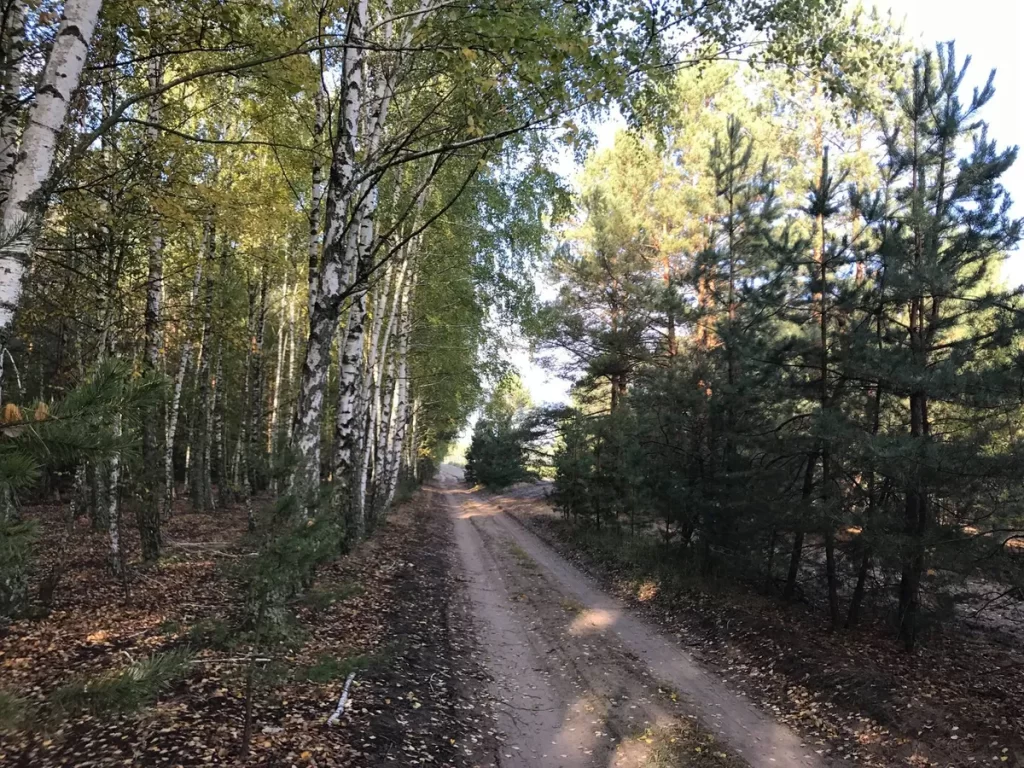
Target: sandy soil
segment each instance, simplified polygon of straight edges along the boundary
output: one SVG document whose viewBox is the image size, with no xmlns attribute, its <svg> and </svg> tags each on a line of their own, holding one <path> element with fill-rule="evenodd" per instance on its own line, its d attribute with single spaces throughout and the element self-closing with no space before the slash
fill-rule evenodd
<svg viewBox="0 0 1024 768">
<path fill-rule="evenodd" d="M 487 498 L 460 486 L 454 473 L 444 473 L 435 492 L 444 498 L 454 519 L 455 536 L 466 592 L 491 684 L 495 712 L 504 737 L 498 760 L 501 767 L 579 768 L 690 764 L 659 761 L 649 745 L 678 723 L 698 720 L 718 739 L 704 748 L 737 766 L 736 756 L 754 768 L 789 766 L 809 768 L 826 765 L 794 732 L 758 711 L 747 699 L 729 690 L 719 677 L 701 667 L 675 640 L 665 637 L 616 600 L 598 589 L 593 582 Z M 697 764 L 704 765 L 701 747 L 690 747 Z"/>
</svg>

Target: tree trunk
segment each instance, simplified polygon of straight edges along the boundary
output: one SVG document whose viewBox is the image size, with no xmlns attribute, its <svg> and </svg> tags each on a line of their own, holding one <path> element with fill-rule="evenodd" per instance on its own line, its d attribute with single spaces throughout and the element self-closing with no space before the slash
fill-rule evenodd
<svg viewBox="0 0 1024 768">
<path fill-rule="evenodd" d="M 783 593 L 784 599 L 791 600 L 795 593 L 804 542 L 804 531 L 799 526 L 802 522 L 797 524 L 799 529 L 795 532 L 786 584 Z M 804 480 L 801 497 L 802 501 L 802 511 L 805 512 L 810 502 L 813 489 L 815 467 L 817 460 L 817 453 L 811 453 L 806 460 Z"/>
<path fill-rule="evenodd" d="M 847 618 L 847 628 L 851 628 L 856 625 L 859 620 L 860 610 L 862 605 L 866 587 L 866 580 L 870 572 L 871 560 L 871 553 L 870 548 L 865 547 L 862 556 L 855 587 L 851 600 Z"/>
<path fill-rule="evenodd" d="M 257 290 L 255 286 L 250 292 L 250 304 L 253 320 L 250 342 L 251 354 L 249 358 L 251 371 L 249 408 L 250 416 L 247 433 L 246 463 L 249 473 L 249 491 L 262 489 L 262 468 L 264 463 L 260 455 L 262 442 L 264 410 L 263 405 L 263 376 L 264 372 L 263 351 L 266 321 L 266 307 L 267 277 L 263 269 Z"/>
<path fill-rule="evenodd" d="M 275 366 L 268 424 L 265 437 L 267 454 L 273 459 L 277 446 L 277 429 L 279 421 L 279 409 L 282 401 L 281 396 L 281 389 L 284 373 L 286 338 L 286 312 L 279 313 L 275 343 Z M 283 292 L 286 303 L 290 301 L 290 288 L 286 281 Z"/>
<path fill-rule="evenodd" d="M 410 281 L 402 287 L 401 303 L 397 309 L 399 334 L 396 352 L 397 364 L 395 405 L 392 410 L 392 417 L 388 426 L 389 436 L 384 472 L 386 487 L 385 497 L 382 508 L 385 513 L 390 509 L 398 483 L 401 464 L 401 450 L 406 438 L 406 431 L 410 421 L 408 353 L 412 319 L 412 301 L 415 285 L 414 280 Z"/>
<path fill-rule="evenodd" d="M 929 526 L 929 498 L 919 478 L 912 478 L 905 495 L 905 508 L 903 560 L 899 597 L 900 636 L 907 650 L 913 650 L 916 643 L 920 606 L 920 586 L 924 570 L 925 552 L 924 540 Z M 911 435 L 923 440 L 926 434 L 926 401 L 923 392 L 914 392 L 910 396 L 911 419 Z"/>
<path fill-rule="evenodd" d="M 119 452 L 114 452 L 108 462 L 107 468 L 106 497 L 106 511 L 109 535 L 109 544 L 110 566 L 116 575 L 123 575 L 124 563 L 121 540 L 119 494 L 121 469 Z M 112 429 L 115 440 L 121 436 L 122 418 L 120 413 L 115 415 Z"/>
<path fill-rule="evenodd" d="M 182 391 L 187 371 L 190 364 L 193 345 L 192 336 L 194 330 L 191 318 L 193 309 L 197 303 L 203 274 L 204 261 L 209 262 L 212 258 L 212 237 L 209 231 L 210 223 L 207 222 L 203 240 L 205 252 L 197 262 L 188 305 L 188 320 L 183 338 L 182 349 L 177 370 L 174 379 L 172 395 L 167 414 L 167 430 L 164 449 L 164 475 L 165 510 L 170 514 L 175 494 L 174 463 L 174 449 Z"/>
<path fill-rule="evenodd" d="M 293 284 L 292 294 L 288 309 L 287 355 L 286 376 L 286 390 L 290 407 L 287 419 L 282 419 L 281 429 L 284 434 L 280 437 L 282 445 L 291 447 L 293 437 L 292 428 L 294 421 L 297 403 L 294 384 L 295 380 L 296 316 L 296 305 L 298 282 Z"/>
<path fill-rule="evenodd" d="M 824 532 L 826 559 L 826 570 L 828 589 L 828 596 L 831 625 L 833 630 L 839 629 L 840 623 L 840 609 L 838 593 L 834 538 L 833 530 L 829 529 Z"/>
<path fill-rule="evenodd" d="M 213 461 L 211 471 L 211 476 L 215 467 L 217 484 L 217 501 L 223 509 L 230 503 L 232 496 L 232 489 L 228 474 L 226 431 L 227 392 L 223 375 L 223 355 L 222 342 L 218 340 L 214 373 L 214 386 L 213 419 L 212 427 L 213 433 Z"/>
<path fill-rule="evenodd" d="M 8 6 L 6 23 L 2 31 L 2 95 L 0 99 L 0 161 L 0 212 L 4 207 L 9 195 L 17 163 L 18 149 L 19 114 L 21 102 L 22 58 L 24 54 L 24 38 L 25 6 L 23 0 L 12 0 Z"/>
<path fill-rule="evenodd" d="M 318 85 L 315 97 L 315 116 L 312 140 L 312 190 L 308 221 L 308 319 L 312 322 L 317 293 L 317 282 L 319 271 L 319 256 L 321 236 L 321 210 L 324 191 L 323 166 L 322 152 L 323 148 L 323 136 L 326 124 L 326 95 L 324 86 L 321 55 L 321 70 L 318 74 Z"/>
<path fill-rule="evenodd" d="M 358 443 L 357 427 L 360 423 L 359 392 L 359 374 L 362 357 L 364 330 L 366 318 L 366 291 L 361 291 L 354 297 L 343 339 L 339 376 L 339 395 L 336 417 L 332 470 L 336 508 L 343 514 L 347 512 L 346 537 L 356 540 L 362 539 L 366 522 L 359 509 L 355 508 L 351 500 L 355 470 L 354 464 Z"/>
<path fill-rule="evenodd" d="M 61 20 L 41 77 L 34 102 L 30 108 L 2 218 L 3 231 L 16 235 L 0 248 L 0 337 L 5 337 L 9 330 L 22 293 L 22 283 L 48 201 L 48 185 L 60 135 L 74 92 L 77 88 L 101 5 L 101 0 L 68 0 L 64 6 Z"/>
<path fill-rule="evenodd" d="M 359 123 L 363 97 L 363 37 L 367 15 L 368 0 L 357 0 L 350 8 L 345 38 L 346 44 L 342 58 L 344 93 L 337 140 L 333 152 L 327 196 L 326 219 L 321 262 L 318 274 L 316 297 L 311 306 L 309 334 L 300 382 L 294 427 L 296 466 L 292 482 L 293 490 L 304 513 L 308 514 L 317 508 L 320 481 L 321 431 L 332 340 L 336 332 L 344 294 L 358 275 L 358 250 L 347 246 L 351 231 L 358 223 L 356 215 L 350 223 L 347 214 L 352 196 Z"/>
<path fill-rule="evenodd" d="M 213 508 L 210 459 L 212 402 L 211 371 L 212 312 L 214 296 L 214 281 L 212 269 L 207 269 L 202 312 L 203 328 L 198 357 L 198 384 L 195 408 L 195 427 L 192 431 L 192 443 L 191 492 L 193 508 L 198 512 L 210 512 Z M 214 251 L 215 231 L 211 220 L 207 226 L 210 240 L 210 251 Z"/>
<path fill-rule="evenodd" d="M 142 423 L 143 493 L 137 511 L 137 522 L 141 539 L 142 558 L 144 562 L 152 562 L 159 558 L 161 543 L 160 525 L 164 495 L 161 488 L 161 474 L 159 470 L 160 440 L 161 432 L 166 438 L 166 431 L 162 428 L 165 405 L 162 396 Z M 153 228 L 148 251 L 147 297 L 145 311 L 145 346 L 143 359 L 146 370 L 152 375 L 158 374 L 162 369 L 161 360 L 163 343 L 161 307 L 163 288 L 163 259 L 164 243 L 159 216 L 153 211 L 151 224 Z M 161 109 L 160 96 L 156 96 L 150 101 L 149 120 L 153 125 L 147 129 L 147 139 L 151 148 L 156 142 Z M 157 88 L 162 79 L 162 66 L 158 57 L 150 60 L 149 85 L 151 89 Z M 159 167 L 155 174 L 157 183 L 160 177 Z"/>
</svg>

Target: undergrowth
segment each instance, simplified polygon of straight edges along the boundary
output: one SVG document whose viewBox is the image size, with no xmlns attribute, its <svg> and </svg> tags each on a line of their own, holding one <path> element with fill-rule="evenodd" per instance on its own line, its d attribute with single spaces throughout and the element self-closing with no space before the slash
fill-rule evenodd
<svg viewBox="0 0 1024 768">
<path fill-rule="evenodd" d="M 153 655 L 133 663 L 121 671 L 90 677 L 81 677 L 57 689 L 47 700 L 48 715 L 71 717 L 84 713 L 96 715 L 133 712 L 150 703 L 185 676 L 192 658 L 192 652 L 186 648 Z"/>
</svg>

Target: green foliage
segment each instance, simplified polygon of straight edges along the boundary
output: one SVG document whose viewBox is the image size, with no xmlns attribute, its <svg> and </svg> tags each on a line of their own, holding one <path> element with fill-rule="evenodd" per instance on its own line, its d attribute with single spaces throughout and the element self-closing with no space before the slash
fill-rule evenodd
<svg viewBox="0 0 1024 768">
<path fill-rule="evenodd" d="M 252 632 L 254 641 L 260 643 L 292 642 L 294 633 L 289 629 L 293 624 L 286 607 L 287 601 L 311 585 L 318 567 L 340 555 L 342 544 L 342 529 L 335 519 L 326 516 L 304 519 L 297 514 L 294 497 L 287 496 L 280 499 L 271 514 L 262 534 L 258 554 L 245 563 L 238 574 L 245 597 L 245 608 L 241 628 Z"/>
<path fill-rule="evenodd" d="M 241 634 L 236 626 L 224 619 L 207 618 L 199 621 L 188 628 L 187 636 L 189 645 L 193 647 L 204 648 L 209 648 L 217 650 L 229 650 L 237 646 L 241 639 Z"/>
<path fill-rule="evenodd" d="M 584 177 L 583 218 L 552 260 L 560 295 L 542 313 L 542 341 L 576 380 L 577 408 L 559 421 L 553 499 L 566 516 L 613 540 L 589 543 L 612 557 L 622 525 L 677 548 L 677 569 L 728 574 L 774 590 L 782 561 L 785 592 L 826 602 L 834 627 L 847 598 L 854 623 L 872 576 L 901 595 L 896 621 L 909 648 L 919 630 L 955 616 L 955 591 L 989 559 L 1008 560 L 998 540 L 1024 522 L 1018 479 L 1024 465 L 1018 435 L 1023 406 L 1019 386 L 1023 309 L 1020 294 L 998 289 L 992 274 L 1022 235 L 998 180 L 1016 159 L 1016 149 L 998 150 L 977 114 L 992 95 L 991 82 L 964 97 L 964 71 L 949 45 L 934 54 L 922 53 L 900 78 L 869 67 L 853 77 L 873 94 L 825 96 L 820 81 L 790 83 L 791 92 L 760 105 L 755 87 L 743 94 L 723 88 L 718 106 L 706 100 L 725 73 L 710 70 L 710 84 L 680 78 L 678 116 L 662 142 L 620 135 L 614 148 L 591 159 Z M 822 545 L 824 585 L 806 583 L 805 549 L 810 538 Z M 869 136 L 882 139 L 886 157 L 867 170 L 860 147 Z M 809 124 L 786 137 L 785 125 Z M 879 113 L 863 115 L 867 102 Z"/>
<path fill-rule="evenodd" d="M 53 716 L 67 718 L 86 713 L 99 716 L 115 713 L 131 713 L 150 703 L 188 674 L 192 654 L 187 648 L 173 651 L 154 655 L 134 663 L 122 671 L 90 678 L 84 677 L 67 684 L 54 692 L 47 701 L 48 710 Z"/>
<path fill-rule="evenodd" d="M 4 691 L 0 691 L 0 732 L 21 730 L 27 726 L 31 718 L 31 710 L 27 703 L 19 697 Z"/>
<path fill-rule="evenodd" d="M 527 468 L 526 442 L 529 436 L 523 430 L 501 422 L 493 422 L 482 418 L 477 422 L 467 457 L 465 476 L 468 482 L 498 489 L 529 479 L 532 475 Z"/>
<path fill-rule="evenodd" d="M 481 484 L 493 488 L 502 488 L 531 478 L 535 475 L 528 467 L 531 444 L 538 438 L 537 427 L 527 410 L 530 404 L 529 398 L 517 376 L 507 376 L 500 381 L 483 410 L 483 415 L 478 419 L 466 457 L 465 476 L 469 482 Z"/>
<path fill-rule="evenodd" d="M 360 584 L 352 583 L 329 589 L 321 588 L 313 588 L 305 592 L 300 599 L 301 604 L 316 612 L 321 612 L 339 602 L 343 602 L 353 597 L 363 596 L 365 590 Z"/>
<path fill-rule="evenodd" d="M 10 403 L 6 406 L 0 430 L 0 617 L 17 615 L 27 608 L 27 573 L 36 536 L 36 526 L 18 520 L 17 505 L 18 493 L 33 488 L 44 468 L 54 471 L 66 470 L 80 460 L 101 461 L 117 451 L 129 458 L 138 440 L 137 427 L 148 407 L 159 394 L 162 383 L 158 378 L 135 377 L 126 363 L 114 359 L 102 363 L 60 401 L 48 407 L 41 403 L 32 408 L 20 409 Z M 115 417 L 120 419 L 121 429 L 112 428 Z"/>
<path fill-rule="evenodd" d="M 0 520 L 0 617 L 15 616 L 26 608 L 28 595 L 27 571 L 31 558 L 31 554 L 38 535 L 38 526 L 32 521 Z"/>
<path fill-rule="evenodd" d="M 329 655 L 323 655 L 313 664 L 300 671 L 300 677 L 309 681 L 322 684 L 346 679 L 350 673 L 365 670 L 381 664 L 385 660 L 385 655 L 375 654 L 362 654 L 343 658 L 339 658 Z"/>
</svg>

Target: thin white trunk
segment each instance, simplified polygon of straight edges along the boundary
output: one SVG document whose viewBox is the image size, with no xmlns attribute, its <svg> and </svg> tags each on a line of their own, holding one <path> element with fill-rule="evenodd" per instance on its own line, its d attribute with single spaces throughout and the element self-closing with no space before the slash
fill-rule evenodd
<svg viewBox="0 0 1024 768">
<path fill-rule="evenodd" d="M 408 249 L 404 248 L 401 256 L 401 260 L 397 272 L 387 324 L 374 359 L 381 361 L 374 379 L 374 401 L 376 410 L 381 412 L 383 392 L 387 390 L 383 385 L 384 379 L 383 375 L 384 361 L 388 359 L 388 354 L 390 350 L 390 341 L 396 327 L 400 327 L 400 316 L 405 290 L 405 283 L 408 265 Z M 383 457 L 386 453 L 386 430 L 378 430 L 376 456 Z M 393 360 L 389 364 L 389 382 L 394 380 Z M 374 477 L 380 477 L 379 469 L 374 472 Z M 389 420 L 385 418 L 382 424 L 387 424 Z M 386 413 L 390 414 L 390 404 Z M 379 486 L 375 490 L 375 496 Z"/>
<path fill-rule="evenodd" d="M 109 460 L 107 482 L 107 507 L 109 539 L 111 566 L 115 573 L 120 574 L 123 568 L 123 556 L 120 536 L 119 499 L 119 489 L 121 469 L 120 464 L 120 453 L 115 451 Z M 112 430 L 115 439 L 119 439 L 121 435 L 122 418 L 120 412 L 114 415 Z"/>
<path fill-rule="evenodd" d="M 211 356 L 213 349 L 212 321 L 215 283 L 211 264 L 206 270 L 202 314 L 203 329 L 196 362 L 197 372 L 197 389 L 196 416 L 191 436 L 191 452 L 192 464 L 190 471 L 192 505 L 197 512 L 213 510 L 212 490 L 210 479 L 210 461 L 212 430 L 211 418 L 213 393 Z M 215 252 L 216 232 L 212 216 L 209 216 L 207 227 L 207 255 Z M 222 279 L 225 272 L 226 261 L 221 262 Z"/>
<path fill-rule="evenodd" d="M 362 358 L 364 329 L 367 313 L 366 291 L 360 291 L 353 299 L 344 335 L 341 340 L 339 380 L 339 397 L 336 413 L 332 473 L 337 504 L 343 507 L 349 503 L 349 495 L 353 485 L 353 466 L 357 445 L 357 426 L 359 422 L 359 383 L 358 376 Z M 364 521 L 357 515 L 350 520 L 352 535 L 361 536 Z"/>
<path fill-rule="evenodd" d="M 11 325 L 21 296 L 23 279 L 34 247 L 40 221 L 46 207 L 46 185 L 51 174 L 60 132 L 65 122 L 73 93 L 78 86 L 88 48 L 101 6 L 101 0 L 67 0 L 55 39 L 42 74 L 35 101 L 30 108 L 9 195 L 3 210 L 2 223 L 5 242 L 0 247 L 0 334 L 6 334 Z"/>
<path fill-rule="evenodd" d="M 315 98 L 315 117 L 312 141 L 312 186 L 310 208 L 308 218 L 308 316 L 312 321 L 317 292 L 317 282 L 319 267 L 319 257 L 321 238 L 321 210 L 325 186 L 323 174 L 323 139 L 326 123 L 326 105 L 327 97 L 324 82 L 321 62 L 321 70 L 318 74 L 318 86 Z"/>
<path fill-rule="evenodd" d="M 392 502 L 397 485 L 400 468 L 400 454 L 410 416 L 409 411 L 409 382 L 408 355 L 412 321 L 412 301 L 414 289 L 414 283 L 411 279 L 403 290 L 400 313 L 400 328 L 396 353 L 397 359 L 397 377 L 395 389 L 395 402 L 389 427 L 388 450 L 384 475 L 386 484 L 385 498 L 382 508 L 386 513 Z"/>
<path fill-rule="evenodd" d="M 173 456 L 182 391 L 192 352 L 194 327 L 192 310 L 196 306 L 202 280 L 204 261 L 212 260 L 210 230 L 212 223 L 208 221 L 204 229 L 203 246 L 204 252 L 198 260 L 189 298 L 187 315 L 188 319 L 183 339 L 181 355 L 175 376 L 172 396 L 168 412 L 164 459 L 165 479 L 165 509 L 170 510 L 175 494 L 175 486 L 173 474 Z"/>
<path fill-rule="evenodd" d="M 286 386 L 290 403 L 289 420 L 281 427 L 286 430 L 284 444 L 290 446 L 292 442 L 292 434 L 291 427 L 294 422 L 295 411 L 297 404 L 294 392 L 295 370 L 296 324 L 296 300 L 298 285 L 298 281 L 294 281 L 292 290 L 292 294 L 289 301 L 288 316 Z"/>
<path fill-rule="evenodd" d="M 417 482 L 419 479 L 419 448 L 418 417 L 419 405 L 418 401 L 413 400 L 411 410 L 411 420 L 409 447 L 408 449 L 409 457 L 408 461 L 412 478 Z"/>
<path fill-rule="evenodd" d="M 295 425 L 295 445 L 298 461 L 293 483 L 306 508 L 311 506 L 311 491 L 319 483 L 320 436 L 331 339 L 338 322 L 344 294 L 370 270 L 369 258 L 373 245 L 373 220 L 377 206 L 377 188 L 352 189 L 356 175 L 360 117 L 363 111 L 364 93 L 363 66 L 365 55 L 364 33 L 367 16 L 367 0 L 356 0 L 349 9 L 343 65 L 343 100 L 338 139 L 333 152 L 323 247 L 316 300 L 312 305 L 309 340 L 302 374 Z M 353 431 L 357 423 L 352 402 L 357 392 L 352 381 L 342 377 L 339 400 L 342 440 L 338 443 L 338 427 L 332 464 L 335 481 L 351 482 Z M 371 159 L 380 146 L 396 80 L 401 75 L 401 66 L 397 66 L 376 82 L 376 108 L 368 120 L 366 156 Z M 353 294 L 355 323 L 350 321 L 343 348 L 362 347 L 365 307 L 365 291 Z M 410 44 L 413 32 L 434 6 L 434 2 L 422 2 L 418 13 L 410 18 L 403 40 Z M 384 41 L 391 41 L 392 23 L 384 24 Z"/>
<path fill-rule="evenodd" d="M 278 413 L 281 401 L 280 392 L 283 375 L 283 368 L 285 363 L 286 315 L 282 312 L 279 316 L 278 328 L 276 339 L 276 355 L 272 397 L 268 428 L 266 437 L 267 449 L 268 454 L 272 457 L 275 450 L 276 435 L 278 420 Z M 290 287 L 286 282 L 283 292 L 284 299 L 290 302 Z"/>
<path fill-rule="evenodd" d="M 365 516 L 366 508 L 367 487 L 372 467 L 376 476 L 374 462 L 378 454 L 376 437 L 379 431 L 380 419 L 380 400 L 379 393 L 383 362 L 381 355 L 380 341 L 391 284 L 396 278 L 397 274 L 393 263 L 388 265 L 384 279 L 375 288 L 373 299 L 373 307 L 374 319 L 369 339 L 365 361 L 361 373 L 362 383 L 360 397 L 361 409 L 365 412 L 364 427 L 359 446 L 361 458 L 356 489 L 356 513 Z"/>
</svg>

